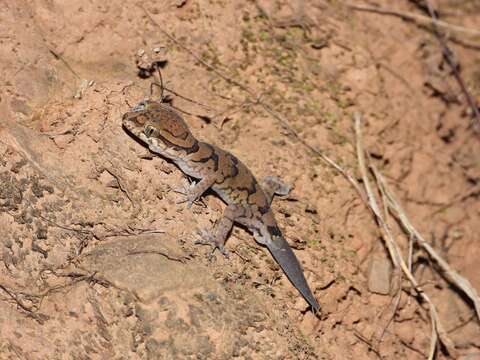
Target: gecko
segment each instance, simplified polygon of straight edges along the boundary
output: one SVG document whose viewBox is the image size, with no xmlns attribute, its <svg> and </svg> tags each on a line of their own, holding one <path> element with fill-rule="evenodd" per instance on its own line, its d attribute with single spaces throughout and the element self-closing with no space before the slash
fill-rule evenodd
<svg viewBox="0 0 480 360">
<path fill-rule="evenodd" d="M 139 103 L 122 116 L 122 126 L 133 138 L 141 141 L 154 153 L 170 160 L 178 166 L 183 173 L 197 180 L 185 193 L 188 208 L 210 188 L 227 204 L 222 216 L 211 231 L 202 230 L 200 234 L 203 240 L 197 243 L 210 243 L 216 249 L 227 255 L 224 245 L 234 223 L 245 226 L 253 235 L 257 242 L 267 247 L 273 257 L 291 282 L 311 307 L 314 312 L 318 312 L 320 307 L 307 282 L 299 262 L 278 226 L 271 207 L 274 194 L 287 195 L 290 189 L 275 176 L 267 176 L 261 186 L 247 166 L 231 153 L 211 144 L 197 140 L 191 132 L 182 116 L 170 106 L 158 101 L 146 100 Z"/>
</svg>

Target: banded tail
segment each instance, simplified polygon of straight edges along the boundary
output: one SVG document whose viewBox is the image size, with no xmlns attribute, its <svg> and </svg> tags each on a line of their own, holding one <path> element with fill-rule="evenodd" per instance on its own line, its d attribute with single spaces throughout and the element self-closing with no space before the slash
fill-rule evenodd
<svg viewBox="0 0 480 360">
<path fill-rule="evenodd" d="M 272 241 L 265 244 L 276 261 L 280 266 L 288 278 L 291 282 L 313 309 L 316 314 L 319 311 L 320 307 L 317 301 L 313 295 L 309 286 L 306 280 L 299 262 L 288 243 L 282 236 L 272 236 Z"/>
</svg>

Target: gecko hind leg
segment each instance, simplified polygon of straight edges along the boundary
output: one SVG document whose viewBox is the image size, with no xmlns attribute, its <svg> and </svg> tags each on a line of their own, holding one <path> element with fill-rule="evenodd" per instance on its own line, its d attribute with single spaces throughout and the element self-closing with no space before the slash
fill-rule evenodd
<svg viewBox="0 0 480 360">
<path fill-rule="evenodd" d="M 275 176 L 266 176 L 262 182 L 262 187 L 266 193 L 267 199 L 271 205 L 274 195 L 285 196 L 289 194 L 292 188 L 292 186 L 283 182 L 279 177 Z"/>
<path fill-rule="evenodd" d="M 212 254 L 211 252 L 210 257 L 212 256 L 214 251 L 217 249 L 226 257 L 228 258 L 229 254 L 224 245 L 229 234 L 233 226 L 234 220 L 239 216 L 240 210 L 239 206 L 233 205 L 229 205 L 225 210 L 222 216 L 215 226 L 213 231 L 202 229 L 197 231 L 201 238 L 193 242 L 196 244 L 205 245 L 209 245 L 213 247 Z"/>
<path fill-rule="evenodd" d="M 207 245 L 212 247 L 212 251 L 208 254 L 208 260 L 212 260 L 215 250 L 219 249 L 219 251 L 224 257 L 228 259 L 230 255 L 228 251 L 228 250 L 225 249 L 224 245 L 217 242 L 214 235 L 212 235 L 212 232 L 208 230 L 204 229 L 199 229 L 198 228 L 197 233 L 200 237 L 200 239 L 198 239 L 193 243 L 196 245 Z"/>
</svg>

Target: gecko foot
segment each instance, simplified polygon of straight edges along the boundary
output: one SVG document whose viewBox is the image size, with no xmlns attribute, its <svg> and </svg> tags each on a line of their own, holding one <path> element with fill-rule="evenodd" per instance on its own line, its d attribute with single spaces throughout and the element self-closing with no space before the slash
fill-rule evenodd
<svg viewBox="0 0 480 360">
<path fill-rule="evenodd" d="M 187 203 L 187 208 L 190 208 L 197 199 L 197 197 L 192 193 L 191 189 L 195 186 L 196 182 L 193 182 L 189 184 L 188 188 L 186 187 L 184 183 L 181 188 L 172 188 L 173 191 L 182 195 L 186 197 L 185 198 L 176 202 L 178 204 Z"/>
<path fill-rule="evenodd" d="M 196 231 L 200 238 L 201 239 L 197 239 L 194 243 L 196 245 L 207 245 L 212 247 L 212 251 L 211 252 L 208 256 L 209 260 L 211 260 L 216 249 L 218 249 L 221 254 L 226 258 L 228 259 L 230 255 L 228 251 L 225 248 L 223 244 L 221 244 L 215 240 L 214 236 L 212 235 L 210 231 L 204 229 L 200 229 Z"/>
<path fill-rule="evenodd" d="M 263 185 L 265 189 L 273 194 L 281 196 L 285 196 L 289 194 L 292 188 L 292 186 L 288 184 L 283 182 L 278 176 L 266 176 L 263 180 L 262 186 Z"/>
</svg>

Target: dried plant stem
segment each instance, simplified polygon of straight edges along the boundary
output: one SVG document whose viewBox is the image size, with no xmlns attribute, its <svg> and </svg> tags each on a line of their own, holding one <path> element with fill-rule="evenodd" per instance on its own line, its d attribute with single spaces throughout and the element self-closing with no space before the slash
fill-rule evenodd
<svg viewBox="0 0 480 360">
<path fill-rule="evenodd" d="M 255 94 L 244 85 L 237 81 L 225 75 L 216 68 L 204 60 L 194 52 L 179 41 L 176 38 L 166 31 L 156 22 L 150 14 L 144 7 L 142 4 L 137 4 L 144 12 L 147 17 L 158 30 L 174 43 L 188 53 L 193 57 L 200 63 L 209 69 L 217 75 L 226 81 L 232 84 L 237 86 L 248 93 L 253 96 Z"/>
<path fill-rule="evenodd" d="M 436 309 L 430 298 L 419 285 L 401 255 L 400 249 L 396 243 L 390 228 L 384 218 L 389 214 L 381 214 L 378 202 L 371 186 L 365 161 L 365 153 L 362 142 L 361 121 L 361 117 L 358 112 L 354 116 L 358 160 L 363 181 L 368 194 L 369 206 L 375 216 L 380 228 L 384 240 L 392 261 L 395 266 L 399 266 L 403 273 L 409 281 L 419 297 L 423 299 L 428 306 L 430 315 L 432 331 L 431 336 L 430 349 L 428 359 L 433 359 L 435 355 L 436 347 L 438 339 L 442 342 L 451 354 L 455 352 L 453 343 L 448 337 L 441 323 Z"/>
<path fill-rule="evenodd" d="M 454 32 L 466 34 L 474 36 L 480 36 L 480 31 L 475 29 L 467 28 L 462 26 L 456 25 L 451 24 L 444 21 L 432 19 L 432 18 L 409 12 L 404 12 L 388 9 L 378 7 L 374 7 L 365 5 L 347 4 L 348 7 L 354 10 L 377 13 L 379 14 L 396 16 L 406 20 L 413 21 L 417 22 L 422 25 L 428 25 L 430 26 L 435 25 L 442 28 L 447 29 Z"/>
<path fill-rule="evenodd" d="M 478 319 L 480 320 L 480 298 L 477 292 L 470 282 L 455 271 L 431 246 L 416 229 L 409 220 L 405 212 L 394 195 L 387 186 L 386 181 L 373 165 L 371 167 L 375 177 L 380 185 L 384 190 L 387 196 L 389 210 L 392 214 L 400 223 L 405 231 L 411 238 L 415 239 L 418 245 L 427 252 L 431 259 L 438 265 L 442 272 L 450 283 L 462 291 L 472 302 Z"/>
<path fill-rule="evenodd" d="M 453 52 L 448 46 L 443 33 L 439 29 L 439 22 L 436 11 L 432 6 L 428 0 L 425 0 L 429 13 L 433 21 L 433 25 L 434 33 L 438 40 L 442 49 L 442 53 L 444 58 L 450 67 L 455 78 L 471 109 L 473 117 L 477 122 L 474 130 L 478 133 L 480 130 L 478 127 L 480 124 L 480 112 L 477 104 L 474 98 L 471 94 L 466 85 L 460 73 L 458 65 L 454 58 Z"/>
<path fill-rule="evenodd" d="M 399 251 L 391 233 L 390 228 L 384 220 L 384 217 L 381 212 L 368 178 L 368 171 L 365 162 L 365 154 L 361 139 L 360 116 L 357 112 L 355 115 L 355 127 L 357 140 L 356 145 L 357 156 L 360 170 L 364 186 L 367 194 L 369 207 L 374 215 L 383 233 L 383 237 L 394 267 L 397 268 L 401 265 L 401 256 L 399 255 Z"/>
</svg>

